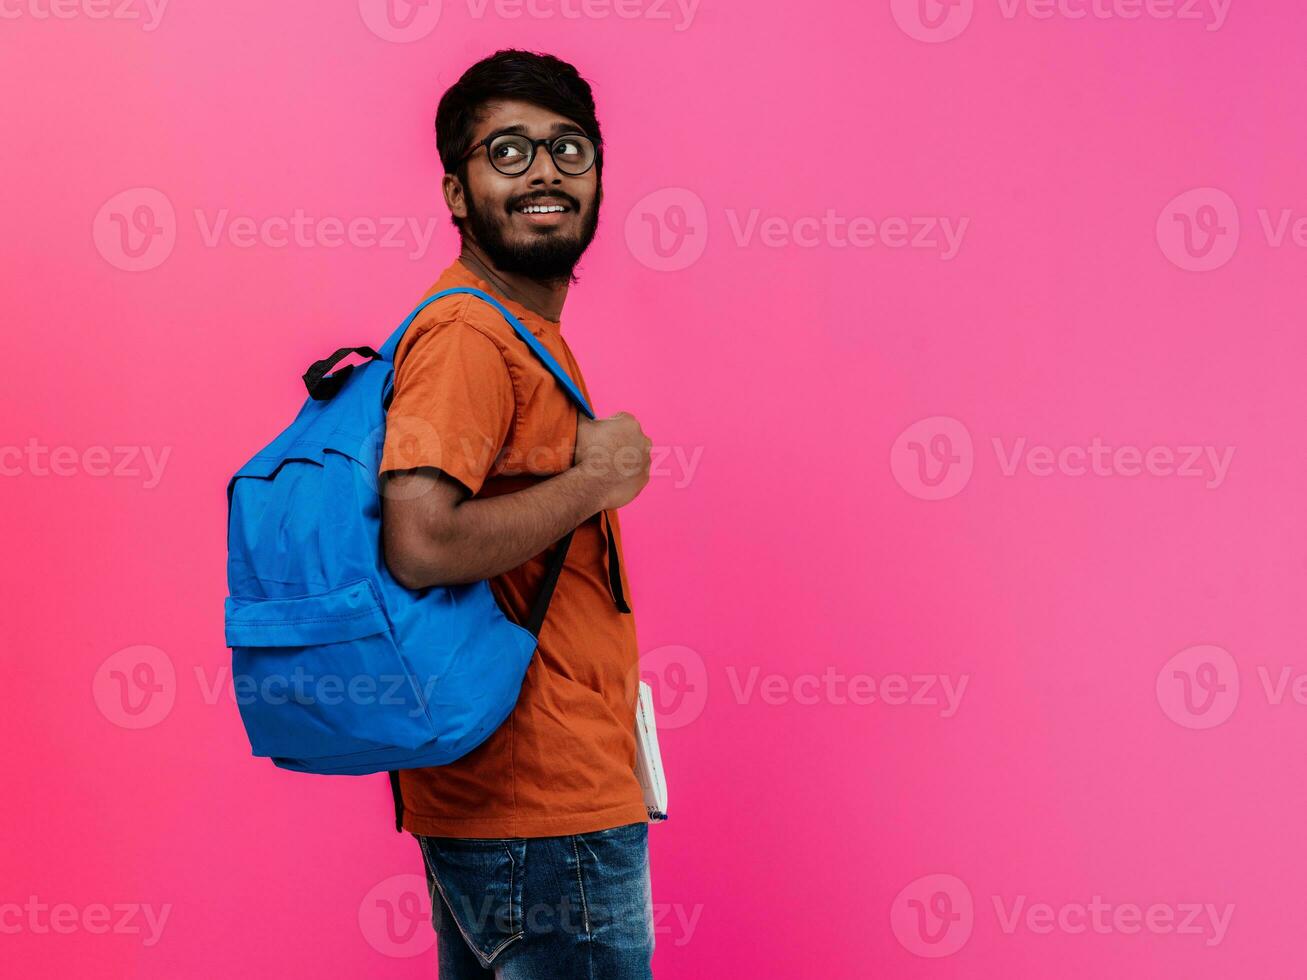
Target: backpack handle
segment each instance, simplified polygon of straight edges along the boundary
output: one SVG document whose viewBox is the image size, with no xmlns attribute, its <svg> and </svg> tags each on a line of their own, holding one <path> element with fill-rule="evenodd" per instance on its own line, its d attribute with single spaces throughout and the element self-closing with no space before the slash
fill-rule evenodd
<svg viewBox="0 0 1307 980">
<path fill-rule="evenodd" d="M 381 356 L 369 346 L 341 348 L 327 358 L 314 362 L 302 377 L 311 398 L 317 401 L 325 401 L 334 396 L 355 366 L 349 365 L 334 374 L 328 374 L 339 362 L 351 353 L 357 353 L 370 359 L 377 359 Z"/>
</svg>

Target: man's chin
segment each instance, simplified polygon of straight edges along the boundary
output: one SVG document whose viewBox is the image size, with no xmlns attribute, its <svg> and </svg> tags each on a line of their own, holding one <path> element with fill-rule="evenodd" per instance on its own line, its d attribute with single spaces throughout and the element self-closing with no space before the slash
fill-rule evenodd
<svg viewBox="0 0 1307 980">
<path fill-rule="evenodd" d="M 527 275 L 533 278 L 552 281 L 568 279 L 581 257 L 577 249 L 565 247 L 566 242 L 538 236 L 534 242 L 513 241 L 505 250 L 487 250 L 491 259 L 497 266 L 505 271 Z"/>
<path fill-rule="evenodd" d="M 555 228 L 542 228 L 540 229 L 527 229 L 522 234 L 507 236 L 504 240 L 508 246 L 517 250 L 529 249 L 546 243 L 551 248 L 574 248 L 579 246 L 579 236 L 564 230 Z"/>
<path fill-rule="evenodd" d="M 594 236 L 585 234 L 585 229 L 576 227 L 580 220 L 532 226 L 509 217 L 487 227 L 474 213 L 471 221 L 473 236 L 491 262 L 501 270 L 545 282 L 566 282 L 574 279 L 574 270 Z"/>
</svg>

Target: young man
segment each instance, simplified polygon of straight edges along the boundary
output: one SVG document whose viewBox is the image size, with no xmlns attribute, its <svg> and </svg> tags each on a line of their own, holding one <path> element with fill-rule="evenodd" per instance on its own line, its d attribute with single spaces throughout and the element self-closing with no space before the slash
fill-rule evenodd
<svg viewBox="0 0 1307 980">
<path fill-rule="evenodd" d="M 383 452 L 383 540 L 387 564 L 398 581 L 411 589 L 488 580 L 498 602 L 518 623 L 524 622 L 557 541 L 576 529 L 516 705 L 506 722 L 475 750 L 450 765 L 399 773 L 403 827 L 418 837 L 431 890 L 442 980 L 474 978 L 649 978 L 653 941 L 646 812 L 635 773 L 634 702 L 630 685 L 637 668 L 636 635 L 623 568 L 618 509 L 633 499 L 648 482 L 650 442 L 629 413 L 591 422 L 494 307 L 473 296 L 460 294 L 436 300 L 412 325 L 395 353 L 396 377 Z M 472 286 L 495 296 L 531 331 L 591 401 L 582 373 L 562 334 L 560 315 L 576 265 L 595 235 L 601 198 L 602 144 L 591 89 L 571 65 L 549 56 L 506 49 L 472 66 L 442 97 L 435 120 L 444 196 L 462 240 L 461 253 L 425 295 L 454 286 Z"/>
</svg>

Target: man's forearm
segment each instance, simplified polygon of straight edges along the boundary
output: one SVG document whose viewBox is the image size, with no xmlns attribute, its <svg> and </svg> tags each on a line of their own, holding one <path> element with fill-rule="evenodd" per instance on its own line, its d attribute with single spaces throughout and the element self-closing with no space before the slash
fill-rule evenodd
<svg viewBox="0 0 1307 980">
<path fill-rule="evenodd" d="M 416 570 L 410 568 L 410 575 L 416 574 L 416 587 L 462 584 L 487 579 L 517 567 L 537 555 L 601 509 L 595 482 L 579 465 L 523 490 L 489 497 L 467 499 L 453 509 L 453 519 L 445 523 L 440 533 L 428 533 Z"/>
</svg>

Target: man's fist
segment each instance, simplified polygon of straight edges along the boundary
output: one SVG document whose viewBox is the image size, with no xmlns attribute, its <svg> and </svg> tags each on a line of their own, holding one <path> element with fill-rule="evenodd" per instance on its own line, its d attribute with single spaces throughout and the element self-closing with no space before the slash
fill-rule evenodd
<svg viewBox="0 0 1307 980">
<path fill-rule="evenodd" d="M 628 412 L 619 412 L 609 418 L 593 420 L 578 412 L 577 436 L 573 462 L 591 477 L 598 489 L 600 509 L 614 509 L 625 505 L 637 496 L 649 481 L 652 443 L 645 435 L 638 421 Z"/>
</svg>

